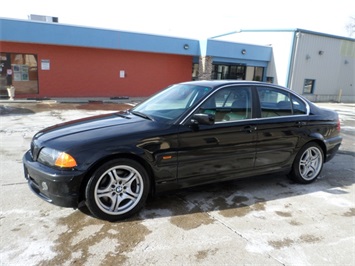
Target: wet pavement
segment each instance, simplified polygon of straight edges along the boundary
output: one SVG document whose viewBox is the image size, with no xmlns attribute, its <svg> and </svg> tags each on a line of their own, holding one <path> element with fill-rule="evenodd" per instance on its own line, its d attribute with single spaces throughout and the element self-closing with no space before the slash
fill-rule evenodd
<svg viewBox="0 0 355 266">
<path fill-rule="evenodd" d="M 337 111 L 340 115 L 344 140 L 341 149 L 332 161 L 325 164 L 319 180 L 309 185 L 294 184 L 285 175 L 270 175 L 199 187 L 163 194 L 149 200 L 145 208 L 137 215 L 128 220 L 115 223 L 110 223 L 93 218 L 84 210 L 74 210 L 51 205 L 38 198 L 30 191 L 24 178 L 21 160 L 24 153 L 29 147 L 32 136 L 42 128 L 68 120 L 130 108 L 134 103 L 102 103 L 98 102 L 82 103 L 35 102 L 31 103 L 0 103 L 0 236 L 0 265 L 206 265 L 267 265 L 354 265 L 355 233 L 355 105 L 335 104 L 318 104 Z"/>
<path fill-rule="evenodd" d="M 131 108 L 137 103 L 105 103 L 99 102 L 77 103 L 64 103 L 56 102 L 48 101 L 50 102 L 26 103 L 14 103 L 3 105 L 2 106 L 0 102 L 0 115 L 14 115 L 31 114 L 40 112 L 44 112 L 50 110 L 97 110 L 106 111 L 104 110 L 113 111 L 125 110 Z"/>
</svg>

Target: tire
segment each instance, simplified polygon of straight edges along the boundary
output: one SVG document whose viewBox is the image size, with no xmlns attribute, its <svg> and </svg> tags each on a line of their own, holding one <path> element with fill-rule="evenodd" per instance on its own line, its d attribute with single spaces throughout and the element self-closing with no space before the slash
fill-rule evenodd
<svg viewBox="0 0 355 266">
<path fill-rule="evenodd" d="M 150 181 L 147 173 L 142 165 L 130 159 L 115 159 L 104 164 L 96 170 L 89 180 L 85 190 L 86 200 L 86 204 L 91 213 L 96 217 L 100 219 L 111 221 L 111 222 L 127 218 L 138 212 L 144 205 L 150 190 Z"/>
<path fill-rule="evenodd" d="M 290 173 L 292 179 L 299 183 L 306 184 L 310 183 L 316 180 L 320 173 L 322 169 L 324 161 L 324 156 L 323 151 L 318 144 L 312 142 L 307 144 L 303 147 L 301 149 L 298 153 L 294 161 L 292 169 L 291 174 Z"/>
</svg>

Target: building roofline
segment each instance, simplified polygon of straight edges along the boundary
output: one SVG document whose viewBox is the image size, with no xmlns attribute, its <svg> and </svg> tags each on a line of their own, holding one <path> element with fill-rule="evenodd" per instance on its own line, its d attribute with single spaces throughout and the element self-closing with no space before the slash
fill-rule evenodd
<svg viewBox="0 0 355 266">
<path fill-rule="evenodd" d="M 307 30 L 299 28 L 287 28 L 285 29 L 240 29 L 240 30 L 235 32 L 235 33 L 242 32 L 298 32 L 321 36 L 328 37 L 345 40 L 354 41 L 355 41 L 355 38 L 348 37 L 330 34 L 318 32 L 316 31 Z"/>
<path fill-rule="evenodd" d="M 111 31 L 116 32 L 129 33 L 143 35 L 172 38 L 179 39 L 185 39 L 198 41 L 200 39 L 195 39 L 163 34 L 156 34 L 147 32 L 131 31 L 118 29 L 101 27 L 88 26 L 75 24 L 60 23 L 52 22 L 39 21 L 35 20 L 21 19 L 4 17 L 0 17 L 0 20 L 19 21 L 31 23 L 48 24 L 56 26 L 66 26 L 70 27 L 81 28 L 97 30 Z"/>
<path fill-rule="evenodd" d="M 62 45 L 121 50 L 174 54 L 195 56 L 199 54 L 199 41 L 192 39 L 149 34 L 145 33 L 140 33 L 110 29 L 96 28 L 82 26 L 48 22 L 24 20 L 12 19 L 4 18 L 0 17 L 0 41 L 44 44 L 51 45 Z"/>
</svg>

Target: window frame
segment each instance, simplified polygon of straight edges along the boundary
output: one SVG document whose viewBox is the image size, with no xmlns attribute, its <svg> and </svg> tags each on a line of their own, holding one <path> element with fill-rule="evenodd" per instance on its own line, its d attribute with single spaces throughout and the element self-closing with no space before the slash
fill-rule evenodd
<svg viewBox="0 0 355 266">
<path fill-rule="evenodd" d="M 309 95 L 314 94 L 316 80 L 314 79 L 305 79 L 304 81 L 302 94 L 304 94 Z M 306 88 L 306 87 L 310 86 L 310 89 Z M 310 84 L 306 84 L 309 82 L 311 82 Z"/>
<path fill-rule="evenodd" d="M 206 110 L 202 113 L 206 113 L 211 114 L 217 117 L 217 112 L 219 116 L 223 116 L 222 120 L 217 119 L 214 124 L 220 124 L 240 122 L 248 120 L 253 119 L 254 112 L 253 99 L 253 90 L 252 86 L 246 85 L 230 85 L 228 86 L 224 86 L 215 91 L 205 99 L 205 101 L 198 106 L 198 108 L 194 110 L 193 114 L 200 113 L 201 110 Z M 233 103 L 229 104 L 229 98 L 232 94 L 234 96 L 234 101 L 239 100 L 235 98 L 236 94 L 238 94 L 236 90 L 239 90 L 239 95 L 242 91 L 246 92 L 248 98 L 246 103 L 246 107 L 238 109 L 237 107 L 232 107 Z M 213 108 L 205 108 L 204 104 L 208 103 L 212 99 L 220 93 L 225 90 L 229 90 L 228 96 L 224 100 L 222 106 L 217 105 Z M 241 114 L 245 110 L 245 117 L 236 111 L 240 111 Z M 227 118 L 227 114 L 230 120 L 224 120 Z"/>
<path fill-rule="evenodd" d="M 250 123 L 251 120 L 256 121 L 260 121 L 274 119 L 282 119 L 286 117 L 292 117 L 294 118 L 302 116 L 308 116 L 310 113 L 310 107 L 307 101 L 301 97 L 301 96 L 286 88 L 275 85 L 269 84 L 262 85 L 246 84 L 232 84 L 228 85 L 224 85 L 214 90 L 210 94 L 207 98 L 202 101 L 187 114 L 177 123 L 183 125 L 189 121 L 193 115 L 197 113 L 197 112 L 206 101 L 213 95 L 219 91 L 219 90 L 233 86 L 238 87 L 246 87 L 250 88 L 251 94 L 251 117 L 247 119 L 228 121 L 214 123 L 218 125 L 220 124 L 233 123 Z M 258 88 L 265 88 L 283 92 L 285 93 L 289 93 L 290 97 L 296 99 L 304 105 L 306 113 L 302 114 L 296 114 L 285 116 L 261 117 L 261 106 L 258 92 Z"/>
<path fill-rule="evenodd" d="M 287 117 L 308 116 L 310 108 L 307 102 L 300 97 L 288 90 L 281 88 L 270 86 L 256 86 L 255 89 L 256 96 L 258 103 L 258 112 L 257 112 L 259 119 L 281 119 Z M 262 102 L 260 98 L 260 95 L 259 90 L 262 89 L 272 90 L 278 93 L 280 93 L 287 96 L 290 103 L 291 109 L 291 114 L 280 115 L 266 116 L 262 117 Z M 295 102 L 298 102 L 303 104 L 303 108 L 297 109 L 296 110 L 294 106 Z M 271 104 L 277 105 L 281 101 L 277 101 L 277 102 Z M 299 113 L 300 109 L 302 111 L 302 109 L 303 109 L 304 113 Z M 274 109 L 277 111 L 282 111 L 282 109 Z"/>
<path fill-rule="evenodd" d="M 214 63 L 213 65 L 212 63 L 212 68 L 211 79 L 214 80 L 221 80 L 225 79 L 238 80 L 245 80 L 246 78 L 246 73 L 247 65 L 243 64 L 228 64 L 224 63 L 218 64 L 220 63 Z"/>
</svg>

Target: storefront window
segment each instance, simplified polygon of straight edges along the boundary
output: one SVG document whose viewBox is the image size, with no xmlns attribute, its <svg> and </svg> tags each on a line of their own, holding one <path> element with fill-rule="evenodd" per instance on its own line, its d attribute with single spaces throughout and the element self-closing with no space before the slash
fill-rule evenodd
<svg viewBox="0 0 355 266">
<path fill-rule="evenodd" d="M 38 94 L 38 66 L 37 55 L 31 54 L 5 53 L 1 52 L 0 55 L 1 62 L 0 63 L 0 90 L 3 91 L 9 86 L 14 86 L 16 91 L 16 95 L 21 94 Z"/>
<path fill-rule="evenodd" d="M 262 81 L 263 79 L 263 72 L 264 68 L 262 67 L 255 67 L 254 75 L 253 80 L 256 81 Z"/>
<path fill-rule="evenodd" d="M 196 80 L 198 79 L 199 69 L 199 64 L 194 63 L 192 66 L 192 80 Z"/>
<path fill-rule="evenodd" d="M 263 81 L 264 69 L 263 67 L 249 66 L 247 67 L 246 76 L 246 80 L 257 81 Z"/>
<path fill-rule="evenodd" d="M 266 82 L 270 83 L 274 83 L 274 77 L 269 77 L 269 75 L 266 79 Z"/>
<path fill-rule="evenodd" d="M 226 79 L 245 80 L 246 66 L 244 65 L 220 65 L 214 64 L 213 66 L 212 79 L 221 80 Z"/>
</svg>

